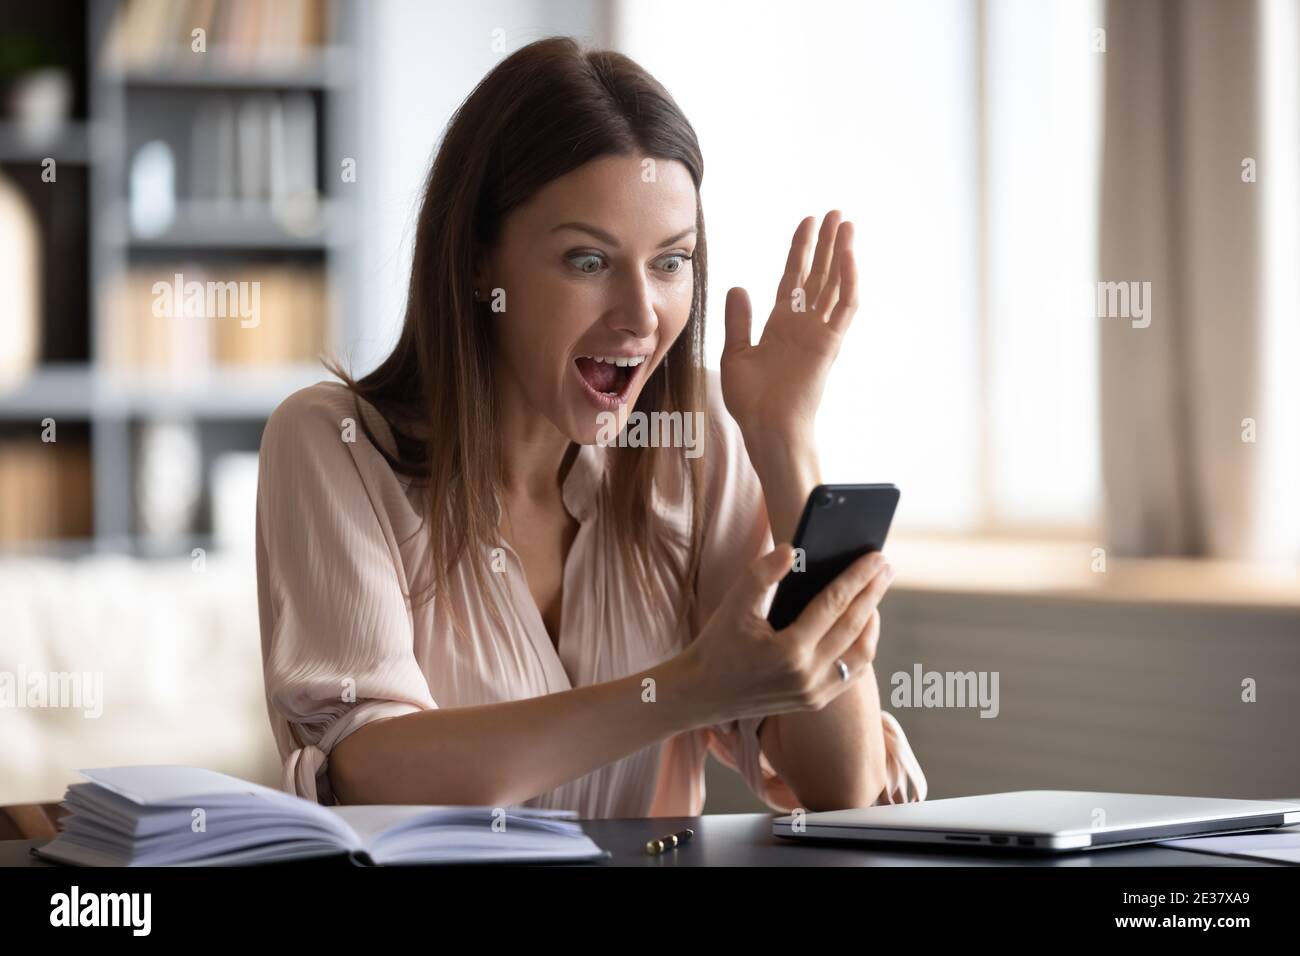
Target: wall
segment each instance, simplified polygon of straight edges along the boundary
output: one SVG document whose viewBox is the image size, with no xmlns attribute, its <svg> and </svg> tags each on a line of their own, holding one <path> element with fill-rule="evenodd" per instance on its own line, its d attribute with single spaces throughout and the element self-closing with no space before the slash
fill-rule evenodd
<svg viewBox="0 0 1300 956">
<path fill-rule="evenodd" d="M 357 145 L 358 181 L 363 206 L 360 281 L 363 314 L 350 322 L 354 371 L 369 370 L 388 353 L 400 329 L 409 278 L 412 233 L 421 189 L 439 137 L 453 112 L 495 63 L 522 45 L 545 36 L 563 34 L 599 42 L 606 31 L 604 4 L 596 0 L 492 0 L 470 3 L 430 3 L 425 0 L 384 0 L 365 4 L 369 13 L 360 25 L 364 67 L 358 80 L 362 137 Z M 492 50 L 493 30 L 505 30 L 505 54 Z"/>
<path fill-rule="evenodd" d="M 1300 748 L 1294 734 L 1300 723 L 1300 609 L 1205 606 L 949 594 L 901 589 L 891 593 L 882 608 L 885 626 L 876 665 L 883 706 L 897 715 L 929 780 L 931 798 L 1032 788 L 1107 790 L 1249 798 L 1300 796 Z M 1000 711 L 995 718 L 981 718 L 975 709 L 903 709 L 890 706 L 891 675 L 920 662 L 926 670 L 999 671 Z M 1257 702 L 1242 702 L 1242 680 L 1256 680 Z"/>
</svg>

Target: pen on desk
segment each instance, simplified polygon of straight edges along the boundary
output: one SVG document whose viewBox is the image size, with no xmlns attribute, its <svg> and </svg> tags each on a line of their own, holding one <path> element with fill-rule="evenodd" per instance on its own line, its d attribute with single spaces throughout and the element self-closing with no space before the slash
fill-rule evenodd
<svg viewBox="0 0 1300 956">
<path fill-rule="evenodd" d="M 646 852 L 652 855 L 657 855 L 681 845 L 688 841 L 693 835 L 693 829 L 688 828 L 662 838 L 649 840 L 646 845 Z"/>
</svg>

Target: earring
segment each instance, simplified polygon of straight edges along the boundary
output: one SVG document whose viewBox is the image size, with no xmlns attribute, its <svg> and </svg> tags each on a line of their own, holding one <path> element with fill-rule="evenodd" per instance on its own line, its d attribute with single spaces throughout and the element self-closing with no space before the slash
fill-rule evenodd
<svg viewBox="0 0 1300 956">
<path fill-rule="evenodd" d="M 480 290 L 476 287 L 473 290 L 473 296 L 475 300 L 481 300 Z"/>
</svg>

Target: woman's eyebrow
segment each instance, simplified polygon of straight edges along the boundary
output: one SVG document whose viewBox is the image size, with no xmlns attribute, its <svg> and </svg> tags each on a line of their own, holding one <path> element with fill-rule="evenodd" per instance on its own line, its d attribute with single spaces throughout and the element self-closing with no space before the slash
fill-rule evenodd
<svg viewBox="0 0 1300 956">
<path fill-rule="evenodd" d="M 566 222 L 553 227 L 549 232 L 555 232 L 567 229 L 585 232 L 615 248 L 620 248 L 620 244 L 616 238 L 607 232 L 589 224 L 581 222 Z M 695 233 L 695 227 L 691 226 L 661 242 L 658 248 L 663 248 L 687 236 Z"/>
</svg>

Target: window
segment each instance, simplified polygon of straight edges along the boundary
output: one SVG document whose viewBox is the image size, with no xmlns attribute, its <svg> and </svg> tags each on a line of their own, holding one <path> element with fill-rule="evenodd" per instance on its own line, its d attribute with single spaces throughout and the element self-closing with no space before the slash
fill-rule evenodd
<svg viewBox="0 0 1300 956">
<path fill-rule="evenodd" d="M 663 81 L 695 125 L 707 159 L 703 200 L 709 227 L 712 287 L 707 350 L 715 368 L 722 348 L 724 292 L 734 284 L 749 288 L 759 327 L 770 309 L 793 229 L 801 217 L 839 207 L 856 224 L 861 306 L 827 388 L 817 427 L 826 480 L 896 482 L 904 491 L 897 522 L 899 529 L 959 533 L 1090 530 L 1096 522 L 1099 492 L 1095 325 L 1071 318 L 1071 297 L 1095 271 L 1100 62 L 1089 46 L 1100 15 L 1097 3 L 965 2 L 847 4 L 811 0 L 797 5 L 726 2 L 695 5 L 688 21 L 665 16 L 660 5 L 625 1 L 616 10 L 613 42 Z"/>
</svg>

